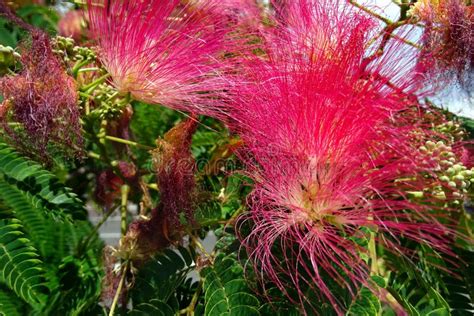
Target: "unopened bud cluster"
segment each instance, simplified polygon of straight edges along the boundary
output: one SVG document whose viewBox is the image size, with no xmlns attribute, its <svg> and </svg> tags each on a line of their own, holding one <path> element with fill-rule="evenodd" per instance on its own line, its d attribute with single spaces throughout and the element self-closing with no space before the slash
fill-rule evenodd
<svg viewBox="0 0 474 316">
<path fill-rule="evenodd" d="M 434 130 L 443 134 L 449 137 L 450 137 L 453 142 L 462 140 L 465 137 L 466 133 L 459 123 L 451 121 L 449 121 L 438 125 L 434 127 Z"/>
<path fill-rule="evenodd" d="M 76 46 L 74 41 L 72 38 L 68 38 L 59 36 L 56 36 L 52 41 L 53 52 L 65 62 L 67 63 L 71 61 L 91 61 L 91 62 L 96 60 L 96 55 L 94 51 L 88 47 Z"/>
<path fill-rule="evenodd" d="M 121 114 L 124 108 L 129 102 L 128 98 L 120 96 L 115 88 L 108 84 L 104 83 L 97 86 L 97 87 L 94 91 L 94 100 L 96 104 L 97 108 L 93 112 L 93 114 L 98 115 L 102 119 L 114 119 L 118 118 Z"/>
<path fill-rule="evenodd" d="M 448 196 L 452 197 L 456 200 L 460 200 L 468 191 L 468 190 L 474 182 L 474 168 L 468 169 L 457 159 L 451 147 L 446 145 L 443 141 L 439 141 L 436 143 L 432 141 L 427 141 L 424 146 L 420 146 L 419 150 L 425 157 L 425 163 L 433 163 L 433 170 L 439 183 L 432 188 L 432 195 L 439 199 L 444 199 Z"/>
</svg>

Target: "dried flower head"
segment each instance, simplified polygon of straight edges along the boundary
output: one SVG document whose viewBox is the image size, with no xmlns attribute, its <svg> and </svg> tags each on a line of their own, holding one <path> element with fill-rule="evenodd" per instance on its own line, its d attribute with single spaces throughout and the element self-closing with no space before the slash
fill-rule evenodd
<svg viewBox="0 0 474 316">
<path fill-rule="evenodd" d="M 218 115 L 220 111 L 217 100 L 223 88 L 223 83 L 217 76 L 220 64 L 217 59 L 226 47 L 226 31 L 221 22 L 220 14 L 214 13 L 216 2 L 210 1 L 205 4 L 206 10 L 191 10 L 186 6 L 182 7 L 179 0 L 163 1 L 159 0 L 143 1 L 124 1 L 106 0 L 98 1 L 88 0 L 89 8 L 90 29 L 97 42 L 101 61 L 110 74 L 114 85 L 123 93 L 130 93 L 135 99 L 153 104 L 159 104 L 176 109 L 198 113 Z"/>
<path fill-rule="evenodd" d="M 131 224 L 123 240 L 119 251 L 138 263 L 146 261 L 152 255 L 173 243 L 180 241 L 184 233 L 183 229 L 185 220 L 189 224 L 194 222 L 193 215 L 195 194 L 194 161 L 190 151 L 191 139 L 197 127 L 197 121 L 193 118 L 179 124 L 165 134 L 164 138 L 157 141 L 157 148 L 152 152 L 154 165 L 156 170 L 158 185 L 160 193 L 160 203 L 152 212 L 149 219 L 140 219 Z"/>
<path fill-rule="evenodd" d="M 423 36 L 424 46 L 423 44 L 424 56 L 422 63 L 434 77 L 434 80 L 449 79 L 455 76 L 459 82 L 465 85 L 470 85 L 472 77 L 474 62 L 474 7 L 465 0 L 448 0 L 444 1 L 432 0 L 417 1 L 412 10 L 413 15 L 419 19 L 425 24 L 425 28 Z"/>
<path fill-rule="evenodd" d="M 21 61 L 24 69 L 17 75 L 4 77 L 0 81 L 0 92 L 5 99 L 3 104 L 1 117 L 5 130 L 17 143 L 23 149 L 32 152 L 28 147 L 32 146 L 39 156 L 45 158 L 49 143 L 60 147 L 64 152 L 76 155 L 81 152 L 82 139 L 80 133 L 79 112 L 77 90 L 74 80 L 67 75 L 60 62 L 54 55 L 51 49 L 49 40 L 46 34 L 40 31 L 31 29 L 32 41 L 29 48 L 23 48 Z M 14 125 L 18 123 L 19 127 Z"/>
<path fill-rule="evenodd" d="M 157 140 L 157 149 L 153 151 L 153 162 L 157 174 L 158 186 L 160 189 L 160 203 L 163 208 L 164 214 L 173 227 L 178 227 L 182 225 L 180 218 L 182 214 L 187 221 L 193 221 L 193 202 L 195 186 L 194 172 L 195 162 L 191 152 L 191 143 L 192 137 L 197 127 L 197 121 L 192 118 L 181 123 L 166 133 L 163 139 Z"/>
</svg>

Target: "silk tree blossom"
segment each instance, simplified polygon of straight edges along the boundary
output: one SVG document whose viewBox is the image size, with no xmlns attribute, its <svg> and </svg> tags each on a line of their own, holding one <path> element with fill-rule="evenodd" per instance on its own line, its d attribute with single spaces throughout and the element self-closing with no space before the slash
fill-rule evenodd
<svg viewBox="0 0 474 316">
<path fill-rule="evenodd" d="M 150 104 L 161 104 L 170 108 L 203 114 L 218 115 L 220 111 L 217 99 L 222 96 L 223 83 L 218 76 L 220 63 L 218 60 L 228 44 L 225 29 L 219 15 L 215 10 L 217 3 L 209 0 L 205 5 L 206 10 L 195 10 L 187 6 L 180 5 L 180 0 L 163 1 L 159 0 L 143 1 L 88 0 L 89 8 L 90 29 L 97 42 L 101 61 L 110 74 L 114 85 L 121 93 L 130 93 L 133 98 Z"/>
<path fill-rule="evenodd" d="M 84 18 L 84 13 L 80 10 L 72 10 L 68 12 L 63 16 L 62 16 L 58 23 L 58 31 L 59 35 L 66 37 L 71 37 L 78 43 L 84 36 L 84 28 L 86 21 Z"/>
<path fill-rule="evenodd" d="M 230 18 L 234 23 L 238 25 L 251 24 L 256 25 L 260 22 L 261 8 L 261 4 L 257 4 L 258 0 L 221 0 L 216 8 L 213 8 L 218 12 L 220 12 Z M 206 8 L 207 0 L 182 0 L 182 3 L 189 4 L 198 8 Z"/>
<path fill-rule="evenodd" d="M 399 58 L 386 63 L 396 45 L 387 46 L 385 54 L 369 59 L 367 51 L 376 24 L 367 17 L 350 10 L 338 1 L 298 1 L 289 7 L 288 20 L 274 30 L 275 34 L 267 34 L 263 57 L 251 55 L 241 61 L 245 74 L 236 80 L 231 91 L 234 96 L 231 113 L 234 131 L 240 134 L 246 146 L 240 154 L 256 184 L 250 200 L 250 211 L 241 221 L 241 229 L 247 222 L 251 227 L 250 233 L 240 238 L 264 288 L 274 285 L 303 308 L 304 313 L 318 312 L 320 302 L 307 294 L 312 289 L 319 298 L 329 301 L 337 313 L 342 315 L 347 306 L 343 298 L 335 293 L 335 288 L 345 288 L 354 298 L 363 285 L 383 297 L 380 291 L 369 281 L 370 269 L 364 258 L 368 251 L 359 241 L 371 239 L 397 254 L 412 254 L 400 244 L 405 238 L 430 246 L 440 251 L 450 253 L 446 241 L 451 231 L 445 215 L 431 211 L 438 201 L 434 195 L 426 194 L 424 203 L 415 203 L 408 199 L 409 193 L 433 184 L 415 176 L 421 172 L 431 173 L 432 164 L 420 164 L 420 156 L 411 143 L 416 127 L 393 124 L 395 115 L 406 109 L 413 102 L 409 97 L 420 91 L 416 81 L 418 74 Z M 294 25 L 291 17 L 300 16 L 303 23 Z M 389 76 L 401 70 L 406 76 Z"/>
</svg>

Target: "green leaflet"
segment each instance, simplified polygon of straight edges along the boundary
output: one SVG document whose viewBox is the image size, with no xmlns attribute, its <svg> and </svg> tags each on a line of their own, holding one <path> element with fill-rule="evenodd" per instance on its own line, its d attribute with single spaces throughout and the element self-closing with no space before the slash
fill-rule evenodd
<svg viewBox="0 0 474 316">
<path fill-rule="evenodd" d="M 345 315 L 356 316 L 377 316 L 381 308 L 381 304 L 379 300 L 370 290 L 363 286 L 360 290 L 358 295 L 353 302 Z"/>
<path fill-rule="evenodd" d="M 182 285 L 190 271 L 196 267 L 193 260 L 195 254 L 191 251 L 183 247 L 179 247 L 175 250 L 167 249 L 157 255 L 141 268 L 135 280 L 135 284 L 130 294 L 134 305 L 140 306 L 144 306 L 152 300 L 156 300 L 168 305 L 174 312 L 180 308 L 176 294 L 177 289 Z"/>
<path fill-rule="evenodd" d="M 15 315 L 11 307 L 2 302 L 7 294 L 14 298 L 9 301 L 22 300 L 25 309 L 21 311 L 22 315 L 77 315 L 86 313 L 96 306 L 100 294 L 102 274 L 101 255 L 102 245 L 89 222 L 81 220 L 87 216 L 82 203 L 72 191 L 61 184 L 55 175 L 44 169 L 38 164 L 22 157 L 6 145 L 0 142 L 0 292 L 4 295 L 0 297 L 0 311 L 8 315 Z"/>
<path fill-rule="evenodd" d="M 201 273 L 204 277 L 205 305 L 205 316 L 211 316 L 230 315 L 234 316 L 241 315 L 251 316 L 260 314 L 259 310 L 260 304 L 259 300 L 254 296 L 243 277 L 243 269 L 237 261 L 233 258 L 224 254 L 220 254 L 216 257 L 213 265 L 204 269 Z"/>
<path fill-rule="evenodd" d="M 465 315 L 469 315 L 470 313 L 474 313 L 474 252 L 458 248 L 454 251 L 460 256 L 456 266 L 451 265 L 451 271 L 456 275 L 447 275 L 444 279 L 447 293 L 444 296 L 451 309 L 451 314 L 460 316 Z"/>
<path fill-rule="evenodd" d="M 0 142 L 0 181 L 4 188 L 9 188 L 11 192 L 16 192 L 17 196 L 22 195 L 23 200 L 26 200 L 33 207 L 43 211 L 49 216 L 59 221 L 86 218 L 86 212 L 81 202 L 75 194 L 68 188 L 64 187 L 52 173 L 46 170 L 42 169 L 41 165 L 22 157 L 12 149 L 6 145 Z M 0 193 L 0 199 L 10 199 L 6 203 L 11 204 L 16 202 L 10 197 L 8 192 Z M 8 205 L 13 208 L 15 206 Z"/>
<path fill-rule="evenodd" d="M 23 227 L 20 221 L 15 219 L 8 220 L 0 220 L 0 281 L 4 283 L 13 291 L 26 302 L 34 307 L 44 304 L 47 298 L 48 289 L 45 284 L 45 270 L 43 262 L 39 258 L 39 253 L 33 246 L 30 240 L 24 237 L 24 233 L 22 231 Z"/>
<path fill-rule="evenodd" d="M 23 312 L 24 302 L 8 289 L 3 287 L 0 284 L 0 316 L 21 316 L 25 314 Z"/>
<path fill-rule="evenodd" d="M 137 316 L 141 315 L 144 316 L 150 315 L 163 316 L 175 316 L 174 310 L 170 306 L 163 302 L 157 299 L 153 299 L 146 303 L 142 303 L 135 307 L 133 310 L 129 311 L 128 315 L 132 315 Z"/>
</svg>

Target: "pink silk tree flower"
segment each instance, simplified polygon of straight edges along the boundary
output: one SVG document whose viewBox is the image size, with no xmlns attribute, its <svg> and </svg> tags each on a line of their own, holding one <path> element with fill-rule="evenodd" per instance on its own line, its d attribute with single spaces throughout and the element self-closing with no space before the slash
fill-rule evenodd
<svg viewBox="0 0 474 316">
<path fill-rule="evenodd" d="M 224 12 L 229 18 L 233 20 L 236 25 L 241 26 L 248 27 L 251 29 L 258 29 L 261 22 L 262 8 L 258 5 L 256 0 L 224 0 L 220 2 L 220 6 Z"/>
<path fill-rule="evenodd" d="M 225 15 L 230 19 L 237 25 L 248 24 L 258 24 L 260 18 L 261 12 L 261 4 L 257 4 L 257 0 L 221 0 L 218 5 L 215 9 Z M 187 4 L 194 5 L 198 7 L 206 7 L 207 0 L 182 0 L 182 3 Z"/>
<path fill-rule="evenodd" d="M 287 19 L 266 37 L 262 56 L 250 55 L 242 59 L 243 76 L 236 78 L 230 91 L 234 97 L 231 107 L 233 130 L 240 135 L 245 145 L 239 155 L 247 165 L 249 174 L 256 183 L 250 199 L 250 212 L 242 218 L 240 228 L 250 225 L 250 233 L 240 237 L 264 289 L 275 286 L 301 307 L 305 314 L 318 311 L 321 300 L 328 301 L 341 316 L 347 306 L 342 297 L 334 294 L 334 287 L 345 288 L 355 298 L 362 285 L 383 296 L 369 280 L 371 269 L 363 258 L 369 251 L 358 243 L 362 240 L 374 240 L 396 254 L 409 254 L 399 241 L 406 238 L 448 253 L 447 239 L 451 231 L 447 217 L 431 211 L 431 202 L 436 203 L 436 198 L 427 194 L 425 204 L 411 202 L 407 192 L 423 189 L 426 184 L 422 179 L 399 181 L 422 172 L 430 172 L 431 165 L 420 165 L 419 158 L 410 142 L 413 136 L 413 127 L 393 124 L 395 115 L 406 109 L 419 91 L 423 96 L 414 64 L 395 58 L 390 63 L 386 56 L 394 56 L 400 42 L 386 47 L 386 54 L 368 60 L 368 47 L 376 24 L 369 18 L 346 7 L 342 1 L 309 1 L 297 0 L 288 9 Z M 297 16 L 306 23 L 299 23 L 290 19 Z M 313 289 L 318 299 L 307 294 Z"/>
<path fill-rule="evenodd" d="M 72 10 L 68 12 L 63 16 L 62 16 L 58 23 L 58 31 L 59 35 L 66 37 L 71 37 L 78 43 L 84 36 L 84 27 L 86 23 L 84 16 L 84 12 L 80 10 Z"/>
<path fill-rule="evenodd" d="M 222 95 L 223 82 L 218 76 L 220 64 L 219 59 L 228 44 L 226 37 L 227 33 L 218 14 L 213 12 L 217 2 L 208 1 L 205 11 L 199 10 L 180 5 L 180 0 L 163 1 L 159 0 L 142 1 L 88 0 L 90 30 L 97 42 L 101 61 L 110 74 L 114 85 L 121 93 L 130 93 L 134 99 L 153 104 L 160 104 L 171 108 L 200 114 L 217 115 L 221 112 L 218 100 Z"/>
</svg>

